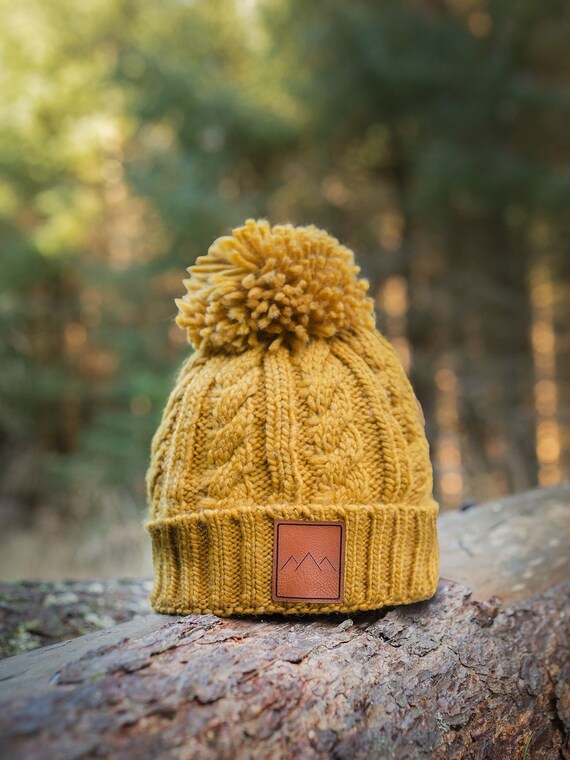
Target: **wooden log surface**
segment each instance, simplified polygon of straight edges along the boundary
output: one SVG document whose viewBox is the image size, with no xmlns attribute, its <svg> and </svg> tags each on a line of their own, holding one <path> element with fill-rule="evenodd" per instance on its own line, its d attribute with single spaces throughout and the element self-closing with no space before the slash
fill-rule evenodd
<svg viewBox="0 0 570 760">
<path fill-rule="evenodd" d="M 0 665 L 0 756 L 10 758 L 321 758 L 523 758 L 570 758 L 570 488 L 566 486 L 514 497 L 459 513 L 443 514 L 439 522 L 442 578 L 436 596 L 427 602 L 347 616 L 241 618 L 224 620 L 211 616 L 168 617 L 148 614 L 115 627 L 4 660 Z"/>
</svg>

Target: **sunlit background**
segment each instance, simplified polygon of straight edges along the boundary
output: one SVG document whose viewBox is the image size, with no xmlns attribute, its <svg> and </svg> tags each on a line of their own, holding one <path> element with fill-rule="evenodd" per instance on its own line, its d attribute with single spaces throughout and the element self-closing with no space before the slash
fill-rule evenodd
<svg viewBox="0 0 570 760">
<path fill-rule="evenodd" d="M 5 578 L 150 574 L 149 546 L 141 524 L 145 514 L 144 478 L 150 441 L 178 367 L 190 350 L 173 321 L 185 271 L 215 238 L 250 216 L 323 226 L 353 248 L 376 297 L 379 326 L 398 350 L 424 408 L 434 467 L 436 495 L 445 511 L 567 478 L 570 468 L 570 5 L 556 0 L 329 0 L 315 3 L 304 0 L 28 0 L 24 4 L 0 0 L 2 23 L 0 34 L 0 575 Z"/>
</svg>

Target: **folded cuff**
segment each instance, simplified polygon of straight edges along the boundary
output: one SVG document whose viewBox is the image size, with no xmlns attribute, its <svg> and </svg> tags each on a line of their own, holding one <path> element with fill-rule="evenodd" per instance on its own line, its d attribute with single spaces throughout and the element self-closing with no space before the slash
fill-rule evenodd
<svg viewBox="0 0 570 760">
<path fill-rule="evenodd" d="M 438 506 L 434 500 L 429 500 L 420 505 L 291 505 L 245 506 L 233 509 L 213 509 L 152 520 L 145 525 L 152 539 L 155 579 L 150 601 L 155 611 L 170 614 L 210 613 L 222 616 L 241 614 L 350 612 L 410 603 L 431 598 L 435 593 L 439 577 L 439 549 L 436 525 Z M 277 602 L 272 599 L 274 519 L 284 520 L 337 521 L 345 523 L 346 537 L 344 576 L 344 595 L 341 603 Z"/>
</svg>

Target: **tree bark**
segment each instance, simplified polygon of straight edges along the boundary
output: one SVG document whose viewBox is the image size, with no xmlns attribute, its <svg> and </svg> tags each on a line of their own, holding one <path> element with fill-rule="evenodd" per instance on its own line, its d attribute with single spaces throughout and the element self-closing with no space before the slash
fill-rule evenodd
<svg viewBox="0 0 570 760">
<path fill-rule="evenodd" d="M 563 487 L 516 497 L 440 518 L 443 578 L 433 600 L 351 616 L 238 618 L 145 616 L 106 630 L 0 662 L 0 756 L 10 758 L 226 758 L 523 758 L 569 758 L 570 704 L 570 571 L 570 487 Z"/>
</svg>

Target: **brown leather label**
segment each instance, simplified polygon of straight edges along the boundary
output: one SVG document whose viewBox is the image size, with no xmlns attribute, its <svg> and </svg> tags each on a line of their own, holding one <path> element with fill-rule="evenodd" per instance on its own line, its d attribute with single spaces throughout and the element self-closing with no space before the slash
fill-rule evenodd
<svg viewBox="0 0 570 760">
<path fill-rule="evenodd" d="M 326 522 L 274 520 L 273 578 L 272 597 L 274 601 L 296 602 L 301 601 L 316 603 L 340 603 L 343 598 L 345 535 L 345 524 L 341 522 Z"/>
</svg>

